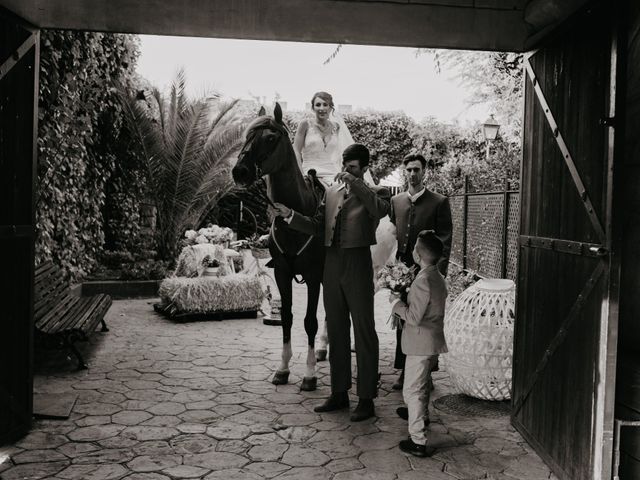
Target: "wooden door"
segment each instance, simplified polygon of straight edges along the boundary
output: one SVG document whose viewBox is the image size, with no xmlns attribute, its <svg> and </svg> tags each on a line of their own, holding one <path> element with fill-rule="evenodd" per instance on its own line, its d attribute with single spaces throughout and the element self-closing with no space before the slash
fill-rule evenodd
<svg viewBox="0 0 640 480">
<path fill-rule="evenodd" d="M 34 259 L 34 187 L 36 172 L 37 104 L 38 95 L 39 33 L 14 16 L 0 7 L 0 444 L 10 441 L 27 432 L 31 424 L 33 369 L 33 309 L 32 302 Z"/>
<path fill-rule="evenodd" d="M 616 223 L 614 204 L 614 163 L 616 48 L 613 4 L 602 1 L 569 21 L 550 41 L 529 56 L 525 63 L 526 73 L 525 110 L 521 201 L 521 226 L 515 338 L 512 423 L 561 479 L 610 479 L 611 461 L 616 350 L 619 265 L 614 238 Z"/>
</svg>

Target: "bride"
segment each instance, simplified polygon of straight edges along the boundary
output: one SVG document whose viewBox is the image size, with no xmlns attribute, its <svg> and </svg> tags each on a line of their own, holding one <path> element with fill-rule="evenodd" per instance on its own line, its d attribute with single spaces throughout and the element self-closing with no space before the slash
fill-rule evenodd
<svg viewBox="0 0 640 480">
<path fill-rule="evenodd" d="M 336 112 L 332 96 L 326 92 L 321 91 L 314 94 L 311 101 L 311 107 L 314 117 L 309 119 L 303 119 L 298 126 L 294 140 L 293 146 L 299 166 L 304 173 L 312 169 L 316 171 L 316 175 L 327 187 L 332 184 L 337 173 L 342 170 L 342 153 L 346 147 L 355 143 L 342 117 Z M 377 244 L 371 247 L 374 279 L 379 269 L 395 256 L 396 239 L 395 234 L 395 228 L 388 216 L 380 221 L 376 234 Z M 319 345 L 316 351 L 318 360 L 324 360 L 326 356 L 327 335 L 326 321 L 319 337 Z M 366 183 L 373 185 L 374 181 L 368 169 L 363 177 Z"/>
</svg>

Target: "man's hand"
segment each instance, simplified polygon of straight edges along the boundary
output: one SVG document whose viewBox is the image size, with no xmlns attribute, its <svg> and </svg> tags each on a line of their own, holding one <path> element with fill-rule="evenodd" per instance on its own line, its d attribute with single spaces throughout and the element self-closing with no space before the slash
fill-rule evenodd
<svg viewBox="0 0 640 480">
<path fill-rule="evenodd" d="M 269 206 L 270 212 L 274 214 L 273 215 L 282 217 L 283 218 L 287 218 L 291 214 L 292 210 L 284 205 L 278 202 L 274 203 L 273 207 Z"/>
<path fill-rule="evenodd" d="M 340 172 L 335 176 L 334 180 L 349 185 L 354 181 L 357 180 L 355 176 L 348 172 Z"/>
</svg>

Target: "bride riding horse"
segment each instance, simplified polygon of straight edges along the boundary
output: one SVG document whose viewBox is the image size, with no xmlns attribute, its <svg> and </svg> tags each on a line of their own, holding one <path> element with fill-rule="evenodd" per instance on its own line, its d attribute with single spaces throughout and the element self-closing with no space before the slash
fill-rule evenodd
<svg viewBox="0 0 640 480">
<path fill-rule="evenodd" d="M 292 230 L 282 218 L 276 217 L 272 223 L 268 248 L 272 257 L 275 277 L 282 303 L 281 312 L 283 339 L 282 361 L 272 380 L 274 384 L 287 384 L 289 375 L 289 363 L 292 356 L 291 331 L 293 321 L 292 308 L 292 281 L 300 274 L 307 287 L 307 307 L 304 322 L 308 343 L 306 370 L 300 390 L 315 391 L 317 383 L 316 372 L 315 338 L 318 331 L 317 309 L 324 264 L 324 249 L 321 237 L 312 237 Z M 312 216 L 316 211 L 324 193 L 323 189 L 313 176 L 304 177 L 299 167 L 283 119 L 280 104 L 275 104 L 274 117 L 260 116 L 248 126 L 245 144 L 231 173 L 236 184 L 247 187 L 267 176 L 268 203 L 279 202 L 307 216 Z"/>
</svg>

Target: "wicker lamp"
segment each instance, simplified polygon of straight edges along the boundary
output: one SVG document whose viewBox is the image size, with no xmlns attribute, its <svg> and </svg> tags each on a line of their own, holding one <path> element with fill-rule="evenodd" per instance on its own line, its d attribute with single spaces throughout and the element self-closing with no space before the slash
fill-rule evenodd
<svg viewBox="0 0 640 480">
<path fill-rule="evenodd" d="M 449 352 L 444 356 L 447 368 L 453 383 L 461 393 L 484 400 L 505 400 L 510 398 L 512 371 L 513 333 L 515 314 L 515 284 L 512 280 L 483 279 L 462 292 L 447 311 L 445 319 L 445 331 Z"/>
</svg>

